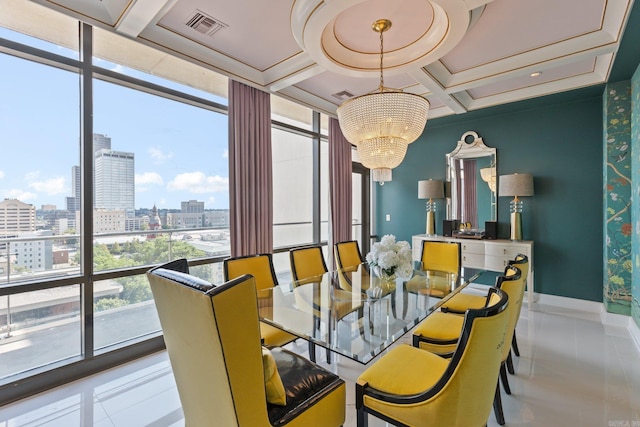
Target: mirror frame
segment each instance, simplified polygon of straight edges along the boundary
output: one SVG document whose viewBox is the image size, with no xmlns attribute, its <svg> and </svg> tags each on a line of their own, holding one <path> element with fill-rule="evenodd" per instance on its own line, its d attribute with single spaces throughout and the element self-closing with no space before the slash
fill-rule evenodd
<svg viewBox="0 0 640 427">
<path fill-rule="evenodd" d="M 492 189 L 490 199 L 491 221 L 497 221 L 497 178 L 498 174 L 497 169 L 497 150 L 485 145 L 483 140 L 475 131 L 468 131 L 463 134 L 454 150 L 446 155 L 447 182 L 446 207 L 446 218 L 450 220 L 454 219 L 461 220 L 461 218 L 452 218 L 454 209 L 458 202 L 459 198 L 456 185 L 452 185 L 452 181 L 456 180 L 456 169 L 453 161 L 459 159 L 478 159 L 486 157 L 492 157 L 490 167 L 495 167 L 494 175 L 495 183 L 495 189 Z M 483 229 L 485 224 L 476 224 L 472 225 L 478 229 Z M 470 137 L 474 139 L 468 142 L 467 141 Z M 483 181 L 483 184 L 489 185 Z"/>
</svg>

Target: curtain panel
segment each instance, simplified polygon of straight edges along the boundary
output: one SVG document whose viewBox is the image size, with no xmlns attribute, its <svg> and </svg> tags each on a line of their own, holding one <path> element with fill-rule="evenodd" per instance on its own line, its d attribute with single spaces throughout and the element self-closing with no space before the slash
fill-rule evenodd
<svg viewBox="0 0 640 427">
<path fill-rule="evenodd" d="M 352 240 L 352 169 L 351 146 L 342 133 L 337 119 L 329 118 L 329 186 L 330 208 L 329 259 L 329 268 L 334 269 L 334 258 L 333 243 Z"/>
<path fill-rule="evenodd" d="M 474 159 L 463 160 L 464 166 L 464 201 L 462 217 L 464 222 L 470 222 L 474 228 L 478 228 L 477 219 L 477 173 L 476 160 Z"/>
<path fill-rule="evenodd" d="M 271 253 L 273 249 L 273 217 L 272 172 L 271 119 L 270 94 L 229 79 L 229 167 L 230 223 L 231 257 L 262 253 Z"/>
</svg>

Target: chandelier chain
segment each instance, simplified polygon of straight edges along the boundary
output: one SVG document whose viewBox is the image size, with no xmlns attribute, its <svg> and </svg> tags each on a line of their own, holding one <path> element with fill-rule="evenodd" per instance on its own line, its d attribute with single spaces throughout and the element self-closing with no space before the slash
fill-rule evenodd
<svg viewBox="0 0 640 427">
<path fill-rule="evenodd" d="M 383 70 L 383 52 L 384 54 L 383 47 L 383 32 L 385 31 L 380 31 L 380 92 L 384 91 Z"/>
</svg>

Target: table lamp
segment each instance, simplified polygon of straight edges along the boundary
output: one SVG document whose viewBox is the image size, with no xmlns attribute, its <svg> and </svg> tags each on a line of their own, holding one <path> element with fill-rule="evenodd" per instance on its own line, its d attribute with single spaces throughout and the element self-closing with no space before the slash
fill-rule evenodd
<svg viewBox="0 0 640 427">
<path fill-rule="evenodd" d="M 531 174 L 513 174 L 509 175 L 503 175 L 499 177 L 499 196 L 513 196 L 514 198 L 510 203 L 511 240 L 522 240 L 522 221 L 521 223 L 522 201 L 517 197 L 533 196 L 534 192 L 533 187 L 533 178 Z"/>
<path fill-rule="evenodd" d="M 444 181 L 428 179 L 430 180 L 422 180 L 418 182 L 418 199 L 429 199 L 426 203 L 426 234 L 432 236 L 436 234 L 435 229 L 435 219 L 436 205 L 433 199 L 440 199 L 444 198 Z"/>
</svg>

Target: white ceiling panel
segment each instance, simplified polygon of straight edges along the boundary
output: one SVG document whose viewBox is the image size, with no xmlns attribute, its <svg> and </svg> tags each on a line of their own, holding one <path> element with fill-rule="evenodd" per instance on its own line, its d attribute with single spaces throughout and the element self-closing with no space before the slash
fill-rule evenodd
<svg viewBox="0 0 640 427">
<path fill-rule="evenodd" d="M 372 21 L 384 18 L 392 20 L 392 27 L 384 33 L 384 86 L 402 89 L 427 97 L 432 105 L 429 117 L 439 117 L 606 82 L 634 0 L 441 0 L 434 2 L 427 0 L 345 0 L 329 2 L 325 0 L 100 0 L 32 0 L 38 3 L 153 47 L 164 54 L 176 57 L 331 115 L 346 97 L 333 95 L 347 92 L 355 97 L 375 90 L 379 84 L 379 34 L 371 30 Z M 159 66 L 168 62 L 161 55 L 148 58 L 148 67 Z M 530 74 L 536 71 L 543 73 L 533 79 Z"/>
</svg>

